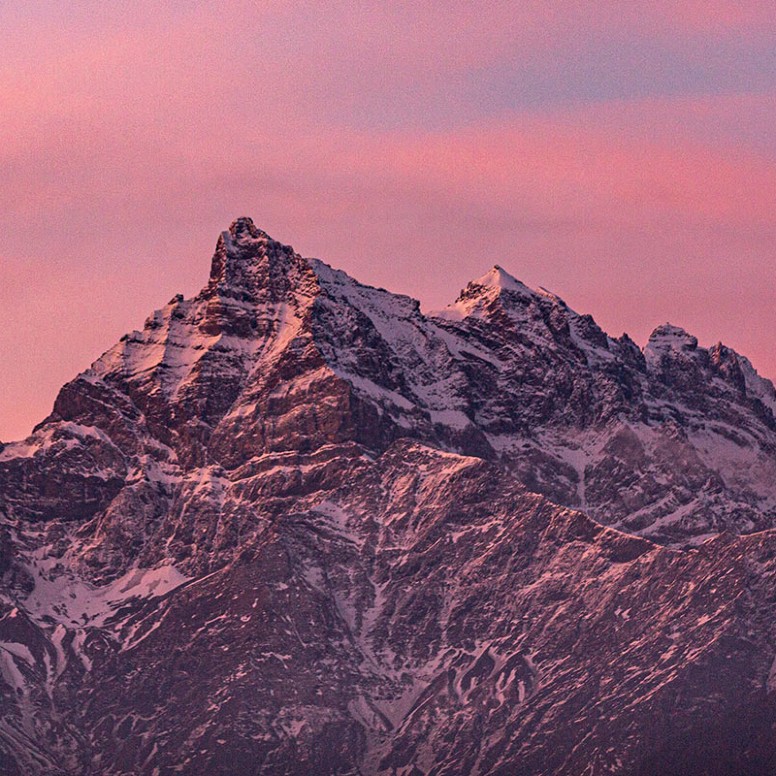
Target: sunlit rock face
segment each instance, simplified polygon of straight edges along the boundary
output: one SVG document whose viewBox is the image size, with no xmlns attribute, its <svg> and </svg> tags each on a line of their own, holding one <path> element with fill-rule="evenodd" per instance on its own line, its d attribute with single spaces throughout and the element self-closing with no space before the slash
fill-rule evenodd
<svg viewBox="0 0 776 776">
<path fill-rule="evenodd" d="M 425 315 L 415 300 L 365 285 L 270 238 L 248 218 L 239 218 L 218 239 L 208 283 L 192 300 L 177 296 L 62 389 L 51 413 L 28 439 L 0 447 L 0 773 L 7 774 L 616 774 L 770 774 L 776 772 L 776 579 L 776 393 L 743 356 L 720 344 L 707 350 L 678 326 L 658 326 L 643 351 L 625 335 L 615 339 L 550 292 L 531 290 L 497 266 L 469 285 L 449 308 Z"/>
</svg>

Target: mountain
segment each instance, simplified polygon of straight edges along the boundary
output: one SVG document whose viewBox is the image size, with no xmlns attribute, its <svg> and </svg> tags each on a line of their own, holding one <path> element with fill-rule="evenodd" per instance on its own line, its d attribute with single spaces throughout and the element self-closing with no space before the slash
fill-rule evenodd
<svg viewBox="0 0 776 776">
<path fill-rule="evenodd" d="M 192 300 L 177 296 L 61 390 L 51 413 L 27 439 L 0 448 L 0 771 L 5 774 L 548 774 L 770 774 L 776 772 L 776 391 L 745 358 L 721 344 L 706 349 L 681 328 L 658 326 L 643 351 L 627 335 L 614 339 L 549 291 L 529 289 L 498 266 L 465 287 L 455 304 L 426 315 L 414 299 L 369 287 L 272 239 L 243 217 L 218 238 L 208 283 Z"/>
</svg>

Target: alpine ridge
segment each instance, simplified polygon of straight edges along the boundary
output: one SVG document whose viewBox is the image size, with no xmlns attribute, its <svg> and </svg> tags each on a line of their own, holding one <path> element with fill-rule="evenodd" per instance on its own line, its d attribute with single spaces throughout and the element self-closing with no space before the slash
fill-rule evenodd
<svg viewBox="0 0 776 776">
<path fill-rule="evenodd" d="M 677 325 L 658 326 L 642 350 L 626 335 L 615 338 L 546 289 L 532 290 L 497 265 L 472 283 L 444 310 L 424 315 L 417 300 L 370 287 L 273 239 L 248 218 L 238 218 L 218 239 L 207 284 L 193 299 L 176 296 L 60 390 L 50 415 L 24 440 L 0 446 L 0 773 L 21 774 L 389 774 L 396 776 L 671 774 L 711 776 L 776 773 L 776 390 L 743 356 L 720 343 L 708 349 Z"/>
</svg>

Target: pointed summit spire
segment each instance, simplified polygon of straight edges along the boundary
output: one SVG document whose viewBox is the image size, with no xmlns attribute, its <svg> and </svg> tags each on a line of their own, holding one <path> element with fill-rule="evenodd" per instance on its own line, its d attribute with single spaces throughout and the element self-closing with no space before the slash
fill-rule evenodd
<svg viewBox="0 0 776 776">
<path fill-rule="evenodd" d="M 481 316 L 487 314 L 487 310 L 500 299 L 505 292 L 509 295 L 515 295 L 528 299 L 536 297 L 536 293 L 496 263 L 488 272 L 476 279 L 469 282 L 454 303 L 441 310 L 434 313 L 436 316 L 449 319 L 460 319 L 475 315 Z"/>
<path fill-rule="evenodd" d="M 503 290 L 510 290 L 530 293 L 530 289 L 504 269 L 499 265 L 494 265 L 487 273 L 469 284 L 470 286 L 475 285 Z"/>
<path fill-rule="evenodd" d="M 233 239 L 239 239 L 247 237 L 257 239 L 261 237 L 269 238 L 264 231 L 257 228 L 250 217 L 244 216 L 234 220 L 227 231 Z"/>
<path fill-rule="evenodd" d="M 650 336 L 646 348 L 652 351 L 659 352 L 672 350 L 677 351 L 692 351 L 696 350 L 698 346 L 698 339 L 682 328 L 669 323 L 658 325 Z"/>
<path fill-rule="evenodd" d="M 219 236 L 214 254 L 212 258 L 210 275 L 207 291 L 231 289 L 243 293 L 253 294 L 272 279 L 285 274 L 295 254 L 292 248 L 275 241 L 263 230 L 257 227 L 250 217 L 241 217 L 234 220 L 226 231 Z"/>
</svg>

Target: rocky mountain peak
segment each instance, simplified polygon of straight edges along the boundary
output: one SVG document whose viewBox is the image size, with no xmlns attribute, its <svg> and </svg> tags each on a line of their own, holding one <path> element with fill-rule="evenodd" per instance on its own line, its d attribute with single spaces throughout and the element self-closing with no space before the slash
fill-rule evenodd
<svg viewBox="0 0 776 776">
<path fill-rule="evenodd" d="M 235 239 L 248 238 L 257 239 L 261 238 L 270 239 L 266 232 L 258 228 L 250 217 L 243 216 L 236 219 L 232 222 L 228 230 L 231 237 Z"/>
<path fill-rule="evenodd" d="M 645 350 L 657 351 L 692 351 L 698 348 L 698 342 L 697 338 L 690 334 L 682 328 L 669 323 L 665 323 L 657 327 L 650 336 Z"/>
<path fill-rule="evenodd" d="M 472 283 L 488 288 L 493 288 L 501 290 L 509 289 L 507 290 L 521 291 L 528 290 L 524 284 L 505 270 L 499 265 L 494 265 L 487 273 Z"/>
<path fill-rule="evenodd" d="M 494 265 L 488 272 L 476 279 L 469 282 L 459 295 L 455 302 L 442 310 L 434 313 L 436 316 L 452 320 L 463 319 L 472 316 L 476 317 L 487 316 L 492 312 L 494 303 L 497 307 L 503 296 L 510 298 L 518 297 L 525 302 L 530 302 L 538 294 L 498 265 Z"/>
<path fill-rule="evenodd" d="M 691 394 L 708 381 L 709 353 L 705 348 L 698 348 L 698 339 L 682 328 L 668 323 L 657 326 L 650 336 L 643 352 L 647 366 L 660 382 Z"/>
<path fill-rule="evenodd" d="M 469 283 L 461 293 L 458 301 L 486 298 L 490 299 L 501 296 L 505 291 L 509 295 L 516 294 L 523 297 L 533 297 L 536 293 L 522 282 L 498 265 L 494 265 L 487 273 Z"/>
<path fill-rule="evenodd" d="M 279 279 L 285 277 L 293 264 L 296 255 L 292 247 L 283 244 L 273 239 L 264 231 L 256 226 L 250 217 L 241 217 L 232 222 L 229 228 L 219 236 L 214 254 L 212 258 L 209 282 L 205 290 L 209 296 L 216 290 L 223 294 L 229 288 L 232 296 L 241 292 L 254 296 L 269 283 L 276 284 Z"/>
</svg>

